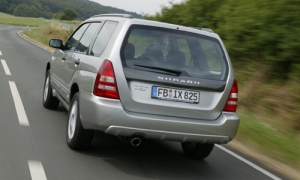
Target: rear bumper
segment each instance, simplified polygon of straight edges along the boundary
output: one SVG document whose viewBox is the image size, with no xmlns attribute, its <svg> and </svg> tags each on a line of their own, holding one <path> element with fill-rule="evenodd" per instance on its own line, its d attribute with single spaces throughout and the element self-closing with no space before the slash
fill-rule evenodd
<svg viewBox="0 0 300 180">
<path fill-rule="evenodd" d="M 132 136 L 134 135 L 141 136 L 152 139 L 177 141 L 182 142 L 189 142 L 210 143 L 223 144 L 227 143 L 233 139 L 237 132 L 240 120 L 236 113 L 222 112 L 218 119 L 214 120 L 202 120 L 170 117 L 148 114 L 134 113 L 124 110 L 119 100 L 115 100 L 97 97 L 88 92 L 80 91 L 80 109 L 82 124 L 85 129 L 92 129 L 102 131 L 108 134 L 111 134 L 117 136 Z"/>
</svg>

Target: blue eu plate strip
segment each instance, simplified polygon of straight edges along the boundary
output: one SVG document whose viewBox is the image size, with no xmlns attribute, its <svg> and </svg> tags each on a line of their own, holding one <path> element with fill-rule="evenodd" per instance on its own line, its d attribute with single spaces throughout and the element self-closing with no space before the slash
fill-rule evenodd
<svg viewBox="0 0 300 180">
<path fill-rule="evenodd" d="M 152 88 L 152 97 L 155 98 L 157 97 L 157 88 L 158 87 L 154 86 Z"/>
</svg>

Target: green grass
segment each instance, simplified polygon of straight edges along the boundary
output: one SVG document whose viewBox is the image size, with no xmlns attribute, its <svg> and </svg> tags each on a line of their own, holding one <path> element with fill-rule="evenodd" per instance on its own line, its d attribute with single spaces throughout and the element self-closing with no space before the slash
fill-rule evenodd
<svg viewBox="0 0 300 180">
<path fill-rule="evenodd" d="M 260 123 L 259 117 L 256 117 L 245 112 L 240 112 L 239 115 L 241 121 L 238 133 L 236 138 L 240 141 L 249 143 L 264 154 L 270 157 L 278 160 L 284 163 L 294 166 L 299 167 L 300 165 L 300 140 L 296 133 L 287 132 L 283 132 L 263 123 Z"/>
<path fill-rule="evenodd" d="M 18 26 L 22 26 L 37 27 L 46 26 L 50 24 L 48 21 L 42 18 L 33 18 L 21 17 L 17 17 L 10 15 L 2 13 L 0 13 L 0 24 L 13 25 Z"/>
</svg>

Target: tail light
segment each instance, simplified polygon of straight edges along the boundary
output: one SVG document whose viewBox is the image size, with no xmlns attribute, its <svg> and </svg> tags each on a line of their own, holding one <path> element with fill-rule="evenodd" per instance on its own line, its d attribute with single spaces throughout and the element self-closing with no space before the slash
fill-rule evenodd
<svg viewBox="0 0 300 180">
<path fill-rule="evenodd" d="M 115 75 L 113 67 L 112 62 L 108 60 L 104 60 L 104 61 L 99 70 L 95 81 L 93 94 L 97 96 L 108 98 L 117 99 L 119 99 L 119 95 L 116 82 Z"/>
<path fill-rule="evenodd" d="M 237 107 L 238 95 L 238 87 L 237 82 L 238 81 L 234 80 L 231 90 L 231 91 L 225 106 L 223 110 L 223 111 L 236 112 Z"/>
</svg>

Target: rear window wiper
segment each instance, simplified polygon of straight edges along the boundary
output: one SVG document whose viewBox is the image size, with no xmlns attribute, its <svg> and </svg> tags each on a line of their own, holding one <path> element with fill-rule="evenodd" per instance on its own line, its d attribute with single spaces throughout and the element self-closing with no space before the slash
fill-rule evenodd
<svg viewBox="0 0 300 180">
<path fill-rule="evenodd" d="M 136 66 L 149 69 L 157 70 L 166 72 L 174 74 L 178 76 L 181 75 L 182 71 L 176 70 L 165 68 L 153 66 L 143 65 L 138 64 L 134 64 L 132 65 Z"/>
</svg>

